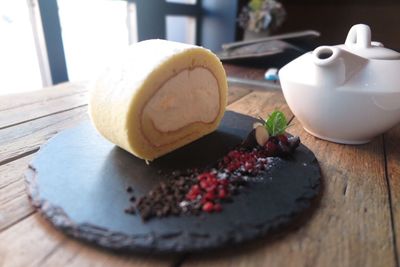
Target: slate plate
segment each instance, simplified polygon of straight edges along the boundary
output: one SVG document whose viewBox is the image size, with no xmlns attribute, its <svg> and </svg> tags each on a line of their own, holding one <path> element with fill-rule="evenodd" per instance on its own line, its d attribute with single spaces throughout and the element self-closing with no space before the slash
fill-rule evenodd
<svg viewBox="0 0 400 267">
<path fill-rule="evenodd" d="M 107 248 L 141 252 L 187 252 L 228 246 L 271 234 L 285 227 L 302 214 L 310 210 L 312 199 L 318 195 L 321 175 L 318 163 L 313 153 L 302 145 L 297 149 L 292 160 L 278 160 L 273 168 L 263 176 L 251 181 L 239 195 L 235 196 L 233 202 L 224 204 L 222 213 L 194 215 L 185 215 L 178 217 L 154 218 L 144 223 L 138 215 L 125 214 L 124 209 L 130 205 L 129 198 L 126 188 L 131 185 L 134 189 L 134 195 L 138 197 L 147 192 L 164 178 L 158 173 L 181 169 L 205 166 L 215 161 L 244 139 L 251 130 L 254 118 L 231 112 L 227 112 L 217 131 L 187 146 L 154 161 L 150 165 L 108 142 L 98 134 L 89 122 L 58 134 L 39 150 L 26 175 L 28 189 L 33 205 L 57 228 L 69 235 Z"/>
</svg>

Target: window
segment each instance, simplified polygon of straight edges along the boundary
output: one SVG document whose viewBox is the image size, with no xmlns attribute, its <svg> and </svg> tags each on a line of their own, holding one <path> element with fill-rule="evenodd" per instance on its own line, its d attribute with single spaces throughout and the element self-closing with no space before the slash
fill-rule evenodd
<svg viewBox="0 0 400 267">
<path fill-rule="evenodd" d="M 124 49 L 129 45 L 128 23 L 127 16 L 127 1 L 98 0 L 58 0 L 59 12 L 63 41 L 68 73 L 70 81 L 74 81 L 89 80 L 97 75 L 108 61 L 115 56 L 115 54 Z"/>
<path fill-rule="evenodd" d="M 42 82 L 37 54 L 36 51 L 34 37 L 32 29 L 30 16 L 27 1 L 3 0 L 0 3 L 0 80 L 0 95 L 23 92 L 42 88 Z"/>
</svg>

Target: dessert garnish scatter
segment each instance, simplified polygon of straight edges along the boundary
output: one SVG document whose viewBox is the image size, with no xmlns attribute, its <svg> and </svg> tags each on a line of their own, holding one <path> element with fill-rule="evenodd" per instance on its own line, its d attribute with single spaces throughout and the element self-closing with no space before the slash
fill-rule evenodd
<svg viewBox="0 0 400 267">
<path fill-rule="evenodd" d="M 226 204 L 234 200 L 234 196 L 240 193 L 250 179 L 263 176 L 276 158 L 289 158 L 301 142 L 299 137 L 288 137 L 285 132 L 288 126 L 284 113 L 275 110 L 266 120 L 255 124 L 253 129 L 242 143 L 230 151 L 222 158 L 217 161 L 213 166 L 203 170 L 192 169 L 184 171 L 175 171 L 162 182 L 146 194 L 138 198 L 131 196 L 132 205 L 125 210 L 128 213 L 138 213 L 144 221 L 148 220 L 154 217 L 164 217 L 173 215 L 221 212 Z M 128 193 L 133 193 L 133 188 L 127 187 Z"/>
</svg>

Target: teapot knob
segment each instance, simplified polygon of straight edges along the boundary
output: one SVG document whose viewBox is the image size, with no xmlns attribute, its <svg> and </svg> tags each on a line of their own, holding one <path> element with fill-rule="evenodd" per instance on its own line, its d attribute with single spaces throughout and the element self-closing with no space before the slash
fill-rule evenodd
<svg viewBox="0 0 400 267">
<path fill-rule="evenodd" d="M 369 26 L 364 24 L 359 24 L 352 26 L 348 33 L 345 43 L 346 46 L 355 46 L 359 48 L 367 48 L 371 47 L 371 31 Z"/>
</svg>

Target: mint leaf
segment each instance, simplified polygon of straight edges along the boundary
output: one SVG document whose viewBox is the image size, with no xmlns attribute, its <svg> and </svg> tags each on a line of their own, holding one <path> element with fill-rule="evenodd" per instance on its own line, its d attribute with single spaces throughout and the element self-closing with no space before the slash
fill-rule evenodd
<svg viewBox="0 0 400 267">
<path fill-rule="evenodd" d="M 270 136 L 274 136 L 279 135 L 284 133 L 287 127 L 288 127 L 286 118 L 283 112 L 279 111 L 274 111 L 265 121 L 265 126 Z"/>
</svg>

